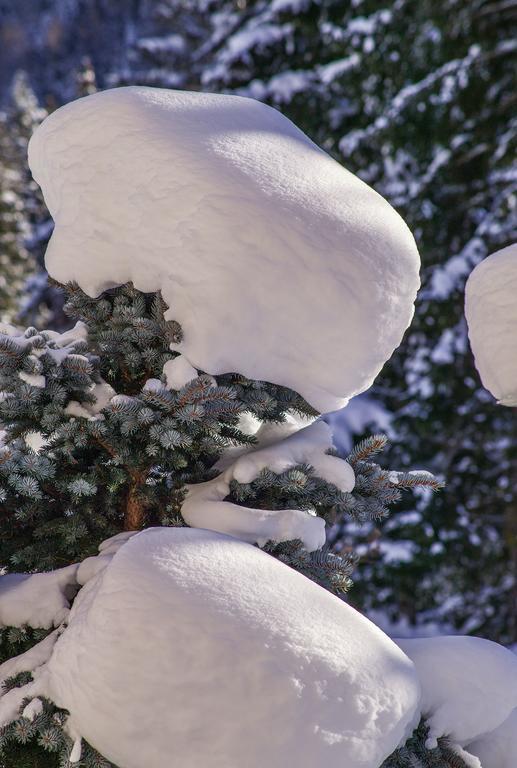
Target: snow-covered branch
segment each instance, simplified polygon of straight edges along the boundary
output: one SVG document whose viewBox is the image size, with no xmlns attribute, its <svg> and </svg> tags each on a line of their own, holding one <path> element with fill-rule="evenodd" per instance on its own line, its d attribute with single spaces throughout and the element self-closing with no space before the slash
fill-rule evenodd
<svg viewBox="0 0 517 768">
<path fill-rule="evenodd" d="M 326 423 L 319 421 L 278 441 L 251 451 L 239 457 L 216 478 L 207 482 L 190 486 L 182 508 L 182 516 L 191 527 L 205 528 L 232 535 L 242 540 L 263 545 L 270 541 L 279 542 L 300 539 L 309 552 L 319 549 L 325 544 L 325 521 L 309 511 L 291 509 L 279 510 L 269 510 L 248 508 L 226 501 L 232 481 L 240 483 L 251 483 L 265 467 L 278 474 L 297 465 L 310 464 L 318 476 L 345 492 L 353 491 L 355 474 L 349 464 L 343 460 L 326 453 L 333 447 L 331 429 Z"/>
</svg>

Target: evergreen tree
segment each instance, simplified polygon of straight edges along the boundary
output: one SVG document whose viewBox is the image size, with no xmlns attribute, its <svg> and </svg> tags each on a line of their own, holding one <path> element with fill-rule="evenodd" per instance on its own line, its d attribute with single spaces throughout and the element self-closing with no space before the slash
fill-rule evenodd
<svg viewBox="0 0 517 768">
<path fill-rule="evenodd" d="M 128 50 L 134 42 L 136 31 L 142 23 L 149 6 L 157 5 L 150 0 L 30 0 L 30 2 L 4 2 L 0 4 L 0 30 L 2 34 L 0 49 L 0 107 L 5 105 L 7 90 L 16 71 L 23 70 L 27 73 L 39 100 L 49 111 L 77 97 L 76 77 L 85 57 L 89 57 L 93 67 L 98 74 L 101 88 L 108 87 L 107 76 L 113 71 L 121 71 L 126 67 Z"/>
<path fill-rule="evenodd" d="M 93 555 L 101 541 L 119 532 L 155 525 L 185 525 L 180 512 L 186 484 L 204 481 L 215 475 L 214 461 L 232 446 L 252 447 L 254 440 L 242 429 L 244 413 L 264 422 L 282 423 L 289 412 L 314 417 L 314 411 L 295 391 L 229 374 L 215 378 L 202 373 L 179 390 L 168 389 L 162 373 L 164 364 L 175 355 L 168 346 L 182 337 L 178 323 L 164 320 L 165 305 L 158 294 L 144 294 L 127 285 L 92 300 L 75 285 L 68 285 L 66 311 L 79 321 L 66 333 L 4 327 L 0 339 L 0 421 L 4 428 L 0 458 L 0 491 L 3 503 L 0 524 L 0 562 L 6 572 L 48 571 Z M 372 459 L 385 446 L 385 438 L 373 437 L 358 445 L 349 458 L 356 474 L 356 489 L 346 494 L 317 476 L 311 466 L 301 465 L 278 474 L 266 469 L 250 484 L 233 483 L 228 500 L 265 509 L 308 508 L 331 524 L 345 514 L 360 522 L 387 515 L 388 505 L 399 500 L 403 488 L 419 484 L 432 489 L 438 485 L 432 476 L 385 472 Z M 3 728 L 0 737 L 1 756 L 8 768 L 67 765 L 72 742 L 63 730 L 64 716 L 48 702 L 32 722 L 24 717 Z M 355 559 L 352 553 L 333 554 L 324 550 L 308 555 L 299 541 L 266 544 L 266 551 L 338 595 L 348 590 Z M 0 630 L 0 660 L 13 657 L 43 638 L 45 632 L 7 626 Z M 88 768 L 108 765 L 93 749 L 87 748 L 80 763 Z M 26 673 L 6 681 L 7 688 L 25 683 Z M 448 766 L 437 760 L 441 747 L 428 752 L 435 762 L 421 764 Z"/>
<path fill-rule="evenodd" d="M 18 147 L 18 166 L 22 172 L 24 186 L 23 209 L 26 221 L 27 233 L 25 244 L 33 265 L 33 272 L 27 276 L 17 314 L 20 321 L 33 324 L 40 323 L 52 328 L 66 328 L 67 320 L 63 313 L 61 292 L 48 282 L 44 264 L 44 256 L 48 240 L 52 232 L 53 224 L 43 200 L 40 188 L 33 179 L 27 164 L 27 150 L 29 141 L 36 128 L 48 114 L 39 104 L 26 73 L 18 72 L 14 78 L 12 92 L 12 108 L 9 120 L 9 130 Z"/>
<path fill-rule="evenodd" d="M 386 196 L 399 209 L 415 232 L 424 261 L 424 287 L 415 324 L 376 387 L 376 395 L 395 414 L 398 437 L 389 453 L 391 463 L 428 466 L 448 479 L 447 491 L 435 496 L 424 489 L 382 525 L 381 544 L 377 516 L 399 491 L 395 479 L 373 464 L 373 494 L 366 466 L 352 499 L 339 499 L 304 466 L 284 477 L 266 473 L 250 487 L 232 487 L 232 501 L 266 507 L 307 504 L 334 525 L 332 534 L 338 560 L 328 553 L 309 557 L 296 543 L 269 547 L 269 551 L 333 590 L 348 586 L 352 566 L 351 547 L 360 537 L 358 524 L 346 523 L 345 513 L 355 513 L 363 531 L 359 551 L 364 554 L 352 598 L 362 607 L 384 609 L 392 619 L 435 620 L 504 641 L 516 641 L 517 633 L 514 415 L 499 412 L 479 385 L 467 347 L 461 300 L 463 280 L 475 262 L 513 238 L 514 186 L 511 167 L 515 130 L 508 85 L 512 77 L 511 8 L 505 3 L 481 2 L 412 3 L 402 0 L 388 9 L 379 2 L 226 2 L 204 6 L 205 18 L 194 12 L 193 37 L 183 33 L 182 7 L 170 2 L 126 38 L 133 46 L 114 81 L 229 91 L 254 96 L 279 107 L 319 143 Z M 215 404 L 215 426 L 196 432 L 193 443 L 181 443 L 194 427 L 151 398 L 170 391 L 141 389 L 149 378 L 160 378 L 163 362 L 172 356 L 164 339 L 180 330 L 163 326 L 158 297 L 144 297 L 128 287 L 94 302 L 71 287 L 70 308 L 87 323 L 89 332 L 60 336 L 33 331 L 9 336 L 0 364 L 5 379 L 0 388 L 14 395 L 0 404 L 0 420 L 9 428 L 2 453 L 6 529 L 0 532 L 0 562 L 11 570 L 48 569 L 92 554 L 100 540 L 128 526 L 129 510 L 141 524 L 182 524 L 179 512 L 183 483 L 208 478 L 215 457 L 229 444 L 245 445 L 250 439 L 239 430 L 238 413 L 251 412 L 263 419 L 281 419 L 288 410 L 309 411 L 296 395 L 237 377 L 218 377 L 217 385 L 234 393 L 235 413 Z M 51 706 L 30 726 L 23 718 L 1 735 L 6 767 L 66 765 L 67 743 Z M 425 749 L 424 725 L 385 765 L 464 766 L 445 742 L 434 755 Z M 1 658 L 10 657 L 39 638 L 12 628 L 2 631 Z M 108 394 L 107 383 L 122 397 L 100 413 L 100 396 Z M 195 408 L 212 413 L 212 401 L 204 396 L 186 404 Z M 95 752 L 86 752 L 86 765 L 105 765 Z M 181 57 L 179 41 L 165 39 L 176 34 L 189 42 Z M 393 542 L 389 563 L 381 559 Z M 136 451 L 128 456 L 128 441 Z"/>
<path fill-rule="evenodd" d="M 159 4 L 150 3 L 144 4 L 140 10 L 139 22 L 135 29 L 135 39 L 127 51 L 127 59 L 124 67 L 111 73 L 112 84 L 129 85 L 137 83 L 142 85 L 186 89 L 199 88 L 199 77 L 204 57 L 203 48 L 210 41 L 213 25 L 212 15 L 216 10 L 216 4 L 211 0 L 200 2 L 196 0 L 167 0 Z"/>
<path fill-rule="evenodd" d="M 23 151 L 17 136 L 13 114 L 14 110 L 12 105 L 8 111 L 0 114 L 0 318 L 5 321 L 12 319 L 17 315 L 18 306 L 26 278 L 35 268 L 34 259 L 26 247 L 26 241 L 29 235 L 30 227 L 25 210 L 25 178 L 20 157 Z"/>
<path fill-rule="evenodd" d="M 67 321 L 62 312 L 61 293 L 48 283 L 47 276 L 43 266 L 45 249 L 52 230 L 52 223 L 38 186 L 32 178 L 27 163 L 27 146 L 32 133 L 47 114 L 39 105 L 25 73 L 19 71 L 14 78 L 11 89 L 10 100 L 5 114 L 0 117 L 0 184 L 2 191 L 0 202 L 0 228 L 2 242 L 0 290 L 0 316 L 4 320 L 17 320 L 43 323 L 52 327 L 61 328 Z"/>
</svg>

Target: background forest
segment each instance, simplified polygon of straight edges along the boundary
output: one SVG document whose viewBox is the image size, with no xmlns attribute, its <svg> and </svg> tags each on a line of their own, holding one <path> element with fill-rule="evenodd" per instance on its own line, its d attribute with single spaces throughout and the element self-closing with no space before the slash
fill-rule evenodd
<svg viewBox="0 0 517 768">
<path fill-rule="evenodd" d="M 515 75 L 517 59 L 516 7 L 512 0 L 248 0 L 160 0 L 0 0 L 0 319 L 62 330 L 67 324 L 59 292 L 47 284 L 42 257 L 52 224 L 25 162 L 28 137 L 45 115 L 65 102 L 109 86 L 138 84 L 250 95 L 280 109 L 323 148 L 385 196 L 406 220 L 417 240 L 424 266 L 415 319 L 403 343 L 368 394 L 355 399 L 343 412 L 328 417 L 339 424 L 343 451 L 364 434 L 387 432 L 391 443 L 382 460 L 387 467 L 429 469 L 447 484 L 438 495 L 425 489 L 405 499 L 385 522 L 360 531 L 349 524 L 334 531 L 334 547 L 347 551 L 353 543 L 363 557 L 349 600 L 384 624 L 397 624 L 398 634 L 458 630 L 510 644 L 517 643 L 517 420 L 514 409 L 500 408 L 481 386 L 468 345 L 463 310 L 464 281 L 475 264 L 488 254 L 517 239 L 515 150 L 517 131 Z"/>
</svg>

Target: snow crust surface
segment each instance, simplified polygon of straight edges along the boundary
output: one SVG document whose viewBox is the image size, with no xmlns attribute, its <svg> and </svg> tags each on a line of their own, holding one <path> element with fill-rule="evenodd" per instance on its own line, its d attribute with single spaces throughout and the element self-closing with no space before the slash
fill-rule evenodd
<svg viewBox="0 0 517 768">
<path fill-rule="evenodd" d="M 352 396 L 368 388 L 399 342 L 413 315 L 413 304 L 419 283 L 419 258 L 414 240 L 402 219 L 382 197 L 328 156 L 277 110 L 245 97 L 135 87 L 108 90 L 77 100 L 53 112 L 36 131 L 29 145 L 30 166 L 56 224 L 46 255 L 47 270 L 59 282 L 75 280 L 89 296 L 131 280 L 140 291 L 161 291 L 169 309 L 166 316 L 181 323 L 185 338 L 176 348 L 190 365 L 211 374 L 232 372 L 290 387 L 306 398 L 319 412 L 340 408 Z"/>
<path fill-rule="evenodd" d="M 455 741 L 464 746 L 499 727 L 508 717 L 517 704 L 517 657 L 511 651 L 496 643 L 480 638 L 464 636 L 444 636 L 440 637 L 396 640 L 396 642 L 414 663 L 422 686 L 422 713 L 427 717 L 430 728 L 428 746 L 436 746 L 436 739 L 442 736 L 449 736 Z"/>
<path fill-rule="evenodd" d="M 476 266 L 468 278 L 465 294 L 465 308 L 469 337 L 476 365 L 484 385 L 502 405 L 517 407 L 517 242 L 489 256 Z"/>
<path fill-rule="evenodd" d="M 283 564 L 249 544 L 213 532 L 183 528 L 144 530 L 120 546 L 103 572 L 89 580 L 76 599 L 66 631 L 59 638 L 44 673 L 36 682 L 53 701 L 71 712 L 70 731 L 85 739 L 121 768 L 161 768 L 172 763 L 183 768 L 245 766 L 249 768 L 284 768 L 289 764 L 309 768 L 323 764 L 329 768 L 376 768 L 408 736 L 419 714 L 419 686 L 412 663 L 385 634 L 349 606 Z"/>
</svg>

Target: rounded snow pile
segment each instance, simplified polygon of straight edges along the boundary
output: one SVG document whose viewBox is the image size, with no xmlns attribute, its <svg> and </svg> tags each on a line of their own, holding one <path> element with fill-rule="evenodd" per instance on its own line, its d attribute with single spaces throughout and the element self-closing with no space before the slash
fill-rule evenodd
<svg viewBox="0 0 517 768">
<path fill-rule="evenodd" d="M 104 290 L 131 280 L 140 291 L 160 291 L 169 306 L 168 317 L 180 322 L 185 336 L 179 348 L 190 364 L 211 374 L 232 372 L 290 387 L 304 396 L 319 412 L 339 408 L 352 396 L 368 388 L 399 342 L 413 315 L 413 304 L 419 283 L 419 258 L 414 239 L 402 219 L 384 199 L 327 155 L 280 112 L 249 98 L 138 87 L 111 89 L 73 102 L 52 113 L 35 132 L 29 146 L 29 163 L 56 224 L 47 252 L 46 265 L 51 276 L 62 283 L 75 280 L 86 293 L 95 296 Z"/>
<path fill-rule="evenodd" d="M 517 244 L 513 244 L 493 254 L 482 261 L 472 272 L 466 284 L 465 301 L 465 308 L 469 337 L 476 365 L 484 385 L 502 405 L 517 406 Z"/>
<path fill-rule="evenodd" d="M 396 642 L 414 663 L 422 686 L 422 712 L 430 728 L 428 746 L 436 746 L 436 739 L 447 735 L 454 741 L 468 748 L 469 743 L 498 728 L 517 706 L 517 656 L 504 647 L 492 641 L 470 636 L 443 636 L 430 638 L 397 640 Z"/>
<path fill-rule="evenodd" d="M 298 573 L 249 544 L 214 532 L 183 528 L 155 528 L 136 535 L 118 550 L 108 567 L 81 590 L 71 612 L 69 626 L 57 642 L 48 667 L 51 699 L 71 712 L 71 732 L 79 734 L 121 768 L 200 768 L 265 768 L 285 768 L 288 764 L 306 768 L 376 768 L 406 738 L 418 716 L 419 687 L 412 663 L 386 635 L 350 607 Z"/>
</svg>

